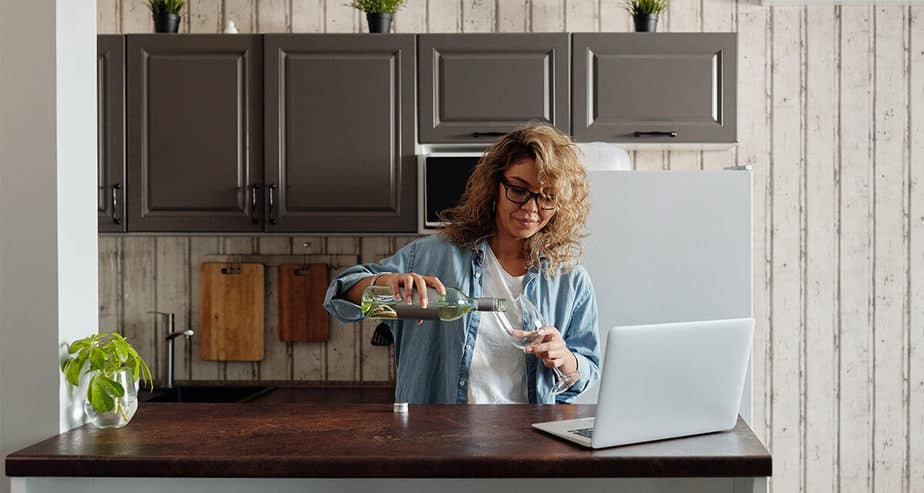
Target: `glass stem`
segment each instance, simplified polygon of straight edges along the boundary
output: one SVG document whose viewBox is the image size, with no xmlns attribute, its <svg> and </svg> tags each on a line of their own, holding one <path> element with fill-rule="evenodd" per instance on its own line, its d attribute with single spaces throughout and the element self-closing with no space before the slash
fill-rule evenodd
<svg viewBox="0 0 924 493">
<path fill-rule="evenodd" d="M 553 370 L 556 375 L 557 381 L 561 381 L 569 379 L 569 378 L 577 372 L 566 374 L 558 367 L 553 367 Z"/>
</svg>

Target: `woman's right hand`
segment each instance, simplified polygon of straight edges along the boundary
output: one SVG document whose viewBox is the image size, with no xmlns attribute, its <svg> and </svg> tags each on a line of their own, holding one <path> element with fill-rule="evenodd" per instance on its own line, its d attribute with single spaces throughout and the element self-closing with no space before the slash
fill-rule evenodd
<svg viewBox="0 0 924 493">
<path fill-rule="evenodd" d="M 446 293 L 445 288 L 441 281 L 435 276 L 425 276 L 412 272 L 408 273 L 388 273 L 381 275 L 375 279 L 375 285 L 387 285 L 391 288 L 396 298 L 402 299 L 408 303 L 413 303 L 415 291 L 421 307 L 426 307 L 428 303 L 427 287 L 433 287 L 441 296 Z"/>
</svg>

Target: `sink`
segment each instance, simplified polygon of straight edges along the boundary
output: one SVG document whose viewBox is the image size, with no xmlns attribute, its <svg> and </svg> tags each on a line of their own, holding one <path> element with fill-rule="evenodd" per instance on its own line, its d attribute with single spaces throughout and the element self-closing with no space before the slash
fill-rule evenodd
<svg viewBox="0 0 924 493">
<path fill-rule="evenodd" d="M 260 396 L 258 400 L 262 403 L 383 403 L 392 404 L 395 399 L 395 390 L 392 384 L 386 383 L 382 385 L 371 385 L 365 384 L 361 385 L 341 384 L 333 385 L 329 384 L 323 385 L 289 385 L 283 384 L 271 392 Z"/>
<path fill-rule="evenodd" d="M 139 398 L 144 402 L 178 402 L 223 403 L 246 402 L 253 400 L 272 391 L 275 387 L 252 385 L 213 385 L 209 386 L 191 385 L 187 386 L 178 386 L 172 389 L 156 389 L 151 392 L 145 392 L 139 393 Z"/>
</svg>

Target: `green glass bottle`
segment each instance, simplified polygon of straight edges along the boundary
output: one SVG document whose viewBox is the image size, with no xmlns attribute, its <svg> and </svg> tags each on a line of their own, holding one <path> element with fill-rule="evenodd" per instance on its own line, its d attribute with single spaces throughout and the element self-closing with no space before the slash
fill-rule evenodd
<svg viewBox="0 0 924 493">
<path fill-rule="evenodd" d="M 441 320 L 446 321 L 457 320 L 470 311 L 506 311 L 507 301 L 502 298 L 474 298 L 466 296 L 455 288 L 447 287 L 445 295 L 440 295 L 432 288 L 428 289 L 428 306 L 426 307 L 396 299 L 391 288 L 387 286 L 370 286 L 363 290 L 361 304 L 362 313 L 366 318 L 375 319 Z"/>
</svg>

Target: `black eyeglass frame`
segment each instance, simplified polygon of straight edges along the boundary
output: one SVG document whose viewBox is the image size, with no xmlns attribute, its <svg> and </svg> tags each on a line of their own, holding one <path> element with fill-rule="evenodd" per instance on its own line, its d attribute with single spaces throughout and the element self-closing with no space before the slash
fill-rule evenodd
<svg viewBox="0 0 924 493">
<path fill-rule="evenodd" d="M 541 206 L 538 201 L 541 195 L 539 192 L 533 192 L 525 188 L 507 182 L 503 177 L 499 182 L 505 187 L 505 197 L 512 202 L 521 206 L 528 203 L 530 200 L 534 200 L 538 209 L 544 211 L 552 211 L 556 210 L 556 207 L 549 208 Z M 522 190 L 523 192 L 528 194 L 528 199 L 521 201 L 517 201 L 510 197 L 509 193 L 511 188 Z"/>
</svg>

